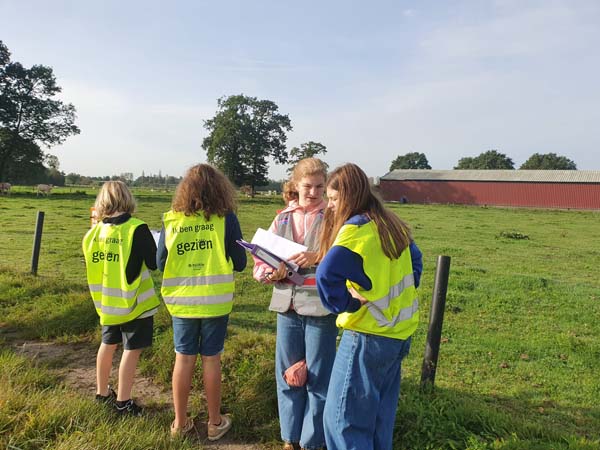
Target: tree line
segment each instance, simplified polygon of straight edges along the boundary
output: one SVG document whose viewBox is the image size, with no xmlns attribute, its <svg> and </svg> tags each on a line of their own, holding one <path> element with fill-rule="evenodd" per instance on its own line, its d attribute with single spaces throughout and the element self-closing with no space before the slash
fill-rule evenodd
<svg viewBox="0 0 600 450">
<path fill-rule="evenodd" d="M 515 169 L 515 165 L 512 159 L 506 155 L 495 150 L 488 150 L 475 157 L 462 157 L 454 168 L 456 170 L 510 170 Z M 518 168 L 521 170 L 577 170 L 576 163 L 564 156 L 560 156 L 555 153 L 539 154 L 541 153 L 534 153 Z M 404 155 L 400 155 L 392 161 L 389 171 L 397 169 L 421 169 L 428 170 L 432 169 L 424 153 L 415 152 L 411 152 Z"/>
</svg>

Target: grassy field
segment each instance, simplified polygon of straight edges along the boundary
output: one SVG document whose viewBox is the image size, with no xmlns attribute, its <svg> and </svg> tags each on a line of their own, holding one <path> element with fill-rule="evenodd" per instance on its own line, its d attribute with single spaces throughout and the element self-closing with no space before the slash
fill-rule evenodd
<svg viewBox="0 0 600 450">
<path fill-rule="evenodd" d="M 422 322 L 414 338 L 412 350 L 403 367 L 402 394 L 398 409 L 394 449 L 600 449 L 600 282 L 597 268 L 600 262 L 599 212 L 525 210 L 447 206 L 399 205 L 391 207 L 412 226 L 416 241 L 424 253 L 424 270 L 420 292 Z M 26 189 L 18 189 L 9 197 L 0 197 L 0 410 L 0 448 L 105 449 L 202 448 L 203 440 L 170 441 L 167 435 L 172 414 L 170 405 L 142 397 L 150 413 L 142 419 L 119 420 L 92 402 L 93 393 L 74 389 L 57 371 L 61 361 L 33 361 L 18 351 L 18 344 L 27 341 L 89 345 L 92 354 L 100 338 L 96 316 L 86 288 L 81 238 L 89 227 L 89 208 L 94 202 L 94 190 L 58 189 L 48 198 L 38 198 Z M 250 268 L 236 278 L 236 295 L 223 362 L 224 374 L 223 408 L 235 418 L 230 443 L 254 444 L 256 448 L 279 448 L 273 361 L 275 315 L 267 311 L 270 290 L 252 281 Z M 447 303 L 435 392 L 420 393 L 419 383 L 436 259 L 439 254 L 452 256 Z M 142 356 L 141 373 L 160 387 L 168 389 L 174 356 L 169 316 L 163 308 L 157 317 L 154 346 Z M 238 214 L 245 237 L 250 238 L 257 227 L 267 227 L 281 204 L 278 198 L 241 199 Z M 162 213 L 169 208 L 170 193 L 139 191 L 137 216 L 158 230 Z M 37 210 L 46 211 L 38 277 L 28 275 Z M 190 411 L 206 419 L 202 396 L 195 392 Z M 160 273 L 153 274 L 156 284 L 160 284 Z M 195 385 L 202 386 L 199 369 Z"/>
</svg>

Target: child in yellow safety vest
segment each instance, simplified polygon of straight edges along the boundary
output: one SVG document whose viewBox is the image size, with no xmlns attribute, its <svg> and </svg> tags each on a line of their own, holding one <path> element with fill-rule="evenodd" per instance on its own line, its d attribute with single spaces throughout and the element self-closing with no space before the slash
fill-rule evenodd
<svg viewBox="0 0 600 450">
<path fill-rule="evenodd" d="M 172 381 L 175 418 L 171 425 L 171 435 L 176 436 L 191 432 L 195 426 L 192 419 L 187 417 L 187 408 L 192 379 L 198 354 L 202 358 L 204 387 L 208 412 L 207 434 L 210 441 L 219 440 L 231 427 L 231 417 L 221 414 L 221 355 L 223 351 L 229 315 L 232 309 L 234 288 L 234 271 L 242 271 L 246 265 L 246 255 L 244 249 L 235 242 L 242 237 L 240 226 L 234 211 L 236 206 L 233 186 L 222 172 L 209 164 L 199 164 L 189 169 L 178 186 L 172 202 L 172 209 L 163 215 L 163 228 L 159 240 L 157 258 L 158 267 L 164 271 L 161 293 L 166 306 L 172 317 L 174 345 L 176 354 Z"/>
<path fill-rule="evenodd" d="M 160 305 L 148 269 L 156 269 L 156 245 L 147 224 L 131 216 L 135 209 L 135 201 L 127 186 L 122 181 L 108 181 L 102 186 L 95 202 L 95 209 L 98 221 L 85 235 L 82 245 L 86 263 L 87 279 L 91 295 L 102 326 L 102 341 L 97 356 L 97 388 L 96 401 L 113 405 L 118 413 L 140 415 L 143 409 L 132 400 L 131 395 L 136 366 L 142 350 L 152 344 L 153 330 L 153 317 Z M 114 355 L 117 345 L 122 343 L 124 348 L 119 368 L 118 392 L 114 391 L 108 384 Z"/>
<path fill-rule="evenodd" d="M 408 226 L 391 211 L 387 209 L 372 191 L 366 174 L 355 164 L 345 164 L 331 172 L 327 187 L 328 205 L 321 231 L 319 265 L 316 272 L 317 286 L 324 307 L 337 315 L 337 326 L 344 330 L 335 358 L 324 410 L 324 432 L 327 450 L 342 450 L 352 448 L 364 450 L 393 450 L 393 431 L 400 388 L 401 361 L 408 354 L 412 335 L 417 327 L 419 315 L 417 293 L 422 267 L 422 254 L 413 241 Z"/>
</svg>

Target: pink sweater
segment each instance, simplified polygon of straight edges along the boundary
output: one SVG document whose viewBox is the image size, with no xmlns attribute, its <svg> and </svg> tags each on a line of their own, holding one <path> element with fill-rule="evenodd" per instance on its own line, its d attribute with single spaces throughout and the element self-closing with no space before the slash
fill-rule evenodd
<svg viewBox="0 0 600 450">
<path fill-rule="evenodd" d="M 280 213 L 285 213 L 292 212 L 292 228 L 294 241 L 301 244 L 304 244 L 306 230 L 310 229 L 317 216 L 320 211 L 326 209 L 327 203 L 324 199 L 319 205 L 310 212 L 306 212 L 303 207 L 294 202 L 292 203 L 282 211 Z M 269 283 L 268 281 L 264 279 L 265 272 L 267 269 L 271 270 L 270 266 L 254 258 L 253 277 L 258 281 Z M 278 230 L 277 216 L 276 216 L 268 230 L 276 234 Z"/>
</svg>

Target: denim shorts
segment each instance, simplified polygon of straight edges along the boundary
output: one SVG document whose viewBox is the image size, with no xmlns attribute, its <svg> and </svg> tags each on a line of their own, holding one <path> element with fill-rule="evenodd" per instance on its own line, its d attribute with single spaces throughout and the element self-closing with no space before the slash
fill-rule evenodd
<svg viewBox="0 0 600 450">
<path fill-rule="evenodd" d="M 172 317 L 173 329 L 173 337 L 176 352 L 185 355 L 191 355 L 214 356 L 223 352 L 229 315 L 210 318 L 184 318 Z"/>
<path fill-rule="evenodd" d="M 136 319 L 126 323 L 118 325 L 106 325 L 102 326 L 102 343 L 110 345 L 123 343 L 124 349 L 129 350 L 141 349 L 152 345 L 153 331 L 153 316 L 144 318 Z"/>
</svg>

